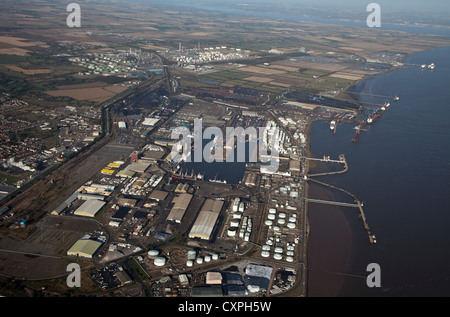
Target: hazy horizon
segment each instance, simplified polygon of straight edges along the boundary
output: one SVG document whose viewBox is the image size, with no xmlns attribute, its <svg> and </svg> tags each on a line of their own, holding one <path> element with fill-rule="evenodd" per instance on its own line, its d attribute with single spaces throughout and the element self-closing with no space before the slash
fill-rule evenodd
<svg viewBox="0 0 450 317">
<path fill-rule="evenodd" d="M 226 9 L 230 11 L 255 14 L 260 13 L 303 15 L 307 15 L 319 17 L 342 19 L 364 20 L 367 15 L 366 9 L 368 4 L 373 2 L 377 3 L 381 6 L 382 18 L 388 23 L 393 23 L 397 20 L 400 22 L 438 24 L 450 26 L 450 19 L 447 18 L 450 11 L 450 1 L 446 0 L 430 0 L 425 2 L 421 0 L 342 0 L 338 1 L 332 0 L 280 0 L 275 3 L 269 0 L 229 0 L 225 1 L 217 0 L 167 0 L 163 2 L 159 0 L 129 0 L 159 5 L 163 5 L 198 8 L 208 10 L 222 10 Z"/>
</svg>

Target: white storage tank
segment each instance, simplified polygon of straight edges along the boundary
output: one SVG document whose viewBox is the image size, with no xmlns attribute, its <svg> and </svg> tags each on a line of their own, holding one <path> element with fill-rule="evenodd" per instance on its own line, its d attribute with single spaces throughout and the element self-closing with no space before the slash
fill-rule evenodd
<svg viewBox="0 0 450 317">
<path fill-rule="evenodd" d="M 274 259 L 277 260 L 281 260 L 282 259 L 282 255 L 279 253 L 275 253 L 274 255 Z"/>
<path fill-rule="evenodd" d="M 213 253 L 212 256 L 212 260 L 218 260 L 219 259 L 219 255 L 217 253 Z"/>
<path fill-rule="evenodd" d="M 195 250 L 189 250 L 188 253 L 188 260 L 195 260 L 197 253 Z"/>
<path fill-rule="evenodd" d="M 286 259 L 287 262 L 293 262 L 294 260 L 295 259 L 291 256 L 287 256 Z"/>
<path fill-rule="evenodd" d="M 211 260 L 211 256 L 210 255 L 206 255 L 204 258 L 205 262 L 210 262 Z"/>
<path fill-rule="evenodd" d="M 273 221 L 269 219 L 268 219 L 266 220 L 265 221 L 265 225 L 270 226 L 273 224 Z"/>
<path fill-rule="evenodd" d="M 279 218 L 284 218 L 282 219 L 286 218 L 286 213 L 284 212 L 280 212 L 278 215 Z"/>
<path fill-rule="evenodd" d="M 188 260 L 186 263 L 187 267 L 192 267 L 193 265 L 193 261 L 192 260 Z"/>
<path fill-rule="evenodd" d="M 286 223 L 285 219 L 283 218 L 279 218 L 277 221 L 278 224 L 282 225 Z"/>
<path fill-rule="evenodd" d="M 154 265 L 157 266 L 164 266 L 166 263 L 166 259 L 163 257 L 156 257 L 154 260 Z"/>
<path fill-rule="evenodd" d="M 271 248 L 270 245 L 265 244 L 265 245 L 262 246 L 262 250 L 265 251 L 270 251 Z"/>
<path fill-rule="evenodd" d="M 262 257 L 269 257 L 270 256 L 270 252 L 268 251 L 262 251 L 261 254 Z"/>
<path fill-rule="evenodd" d="M 290 229 L 294 229 L 296 226 L 294 222 L 289 222 L 287 225 L 288 228 Z"/>
<path fill-rule="evenodd" d="M 157 250 L 149 250 L 147 254 L 149 258 L 155 258 L 159 255 L 159 251 Z"/>
<path fill-rule="evenodd" d="M 269 220 L 275 220 L 276 216 L 275 214 L 269 214 L 268 217 Z"/>
<path fill-rule="evenodd" d="M 276 247 L 275 249 L 275 253 L 282 253 L 283 252 L 283 248 L 281 247 Z"/>
<path fill-rule="evenodd" d="M 270 208 L 269 210 L 269 214 L 276 214 L 276 209 L 274 208 Z"/>
<path fill-rule="evenodd" d="M 235 227 L 236 229 L 239 225 L 239 220 L 231 220 L 230 223 L 230 227 Z"/>
<path fill-rule="evenodd" d="M 196 259 L 196 263 L 198 264 L 202 264 L 203 262 L 203 257 L 199 257 Z"/>
<path fill-rule="evenodd" d="M 237 228 L 235 227 L 233 228 L 229 228 L 227 231 L 228 236 L 230 237 L 234 237 L 236 236 Z"/>
</svg>

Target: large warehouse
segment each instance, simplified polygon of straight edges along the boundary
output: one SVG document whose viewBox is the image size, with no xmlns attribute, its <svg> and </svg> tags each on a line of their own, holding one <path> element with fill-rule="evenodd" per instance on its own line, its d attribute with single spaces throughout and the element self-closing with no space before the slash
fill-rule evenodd
<svg viewBox="0 0 450 317">
<path fill-rule="evenodd" d="M 107 202 L 99 200 L 94 199 L 90 200 L 86 200 L 79 208 L 75 210 L 74 215 L 84 216 L 89 217 L 94 217 L 99 210 L 106 204 L 106 203 Z"/>
<path fill-rule="evenodd" d="M 67 255 L 70 256 L 74 256 L 88 258 L 92 258 L 95 253 L 100 247 L 102 244 L 101 242 L 88 239 L 84 239 L 86 240 L 79 240 L 67 251 Z"/>
<path fill-rule="evenodd" d="M 167 218 L 167 220 L 172 221 L 179 223 L 181 223 L 181 221 L 192 199 L 193 195 L 184 193 L 179 195 L 174 198 L 173 198 L 172 202 L 174 202 L 174 205 Z"/>
<path fill-rule="evenodd" d="M 207 199 L 204 204 L 189 234 L 189 238 L 198 238 L 206 240 L 210 240 L 212 232 L 214 228 L 221 210 L 224 202 L 220 200 Z"/>
</svg>

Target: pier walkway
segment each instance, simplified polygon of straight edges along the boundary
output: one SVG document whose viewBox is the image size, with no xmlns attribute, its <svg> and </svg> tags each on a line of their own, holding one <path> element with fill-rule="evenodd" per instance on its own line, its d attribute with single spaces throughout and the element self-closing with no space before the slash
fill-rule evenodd
<svg viewBox="0 0 450 317">
<path fill-rule="evenodd" d="M 347 194 L 353 198 L 355 202 L 355 204 L 346 203 L 329 201 L 316 199 L 306 198 L 305 199 L 307 202 L 318 203 L 341 206 L 346 207 L 351 207 L 358 208 L 360 218 L 362 219 L 363 225 L 368 235 L 370 243 L 374 244 L 376 243 L 376 239 L 375 235 L 371 233 L 363 208 L 363 204 L 357 199 L 355 195 L 345 190 L 329 184 L 324 183 L 320 181 L 314 180 L 316 179 L 307 178 L 308 181 L 312 181 L 323 186 L 338 190 Z"/>
<path fill-rule="evenodd" d="M 348 171 L 348 165 L 344 155 L 342 154 L 339 155 L 339 160 L 333 160 L 326 158 L 321 159 L 319 158 L 306 158 L 306 160 L 317 161 L 335 163 L 339 163 L 344 164 L 344 169 L 340 171 L 328 172 L 313 174 L 308 175 L 308 177 L 312 177 L 330 175 L 339 174 L 344 173 Z"/>
<path fill-rule="evenodd" d="M 359 208 L 359 205 L 357 204 L 353 204 L 340 202 L 323 200 L 315 199 L 308 198 L 307 201 L 313 203 L 327 204 L 331 205 L 335 205 L 345 207 L 355 208 Z"/>
</svg>

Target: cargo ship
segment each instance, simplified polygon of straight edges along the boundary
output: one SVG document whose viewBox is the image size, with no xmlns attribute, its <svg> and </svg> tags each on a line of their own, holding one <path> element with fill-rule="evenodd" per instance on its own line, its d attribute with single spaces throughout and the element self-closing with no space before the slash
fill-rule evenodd
<svg viewBox="0 0 450 317">
<path fill-rule="evenodd" d="M 336 121 L 334 120 L 333 119 L 330 123 L 330 132 L 334 132 L 335 134 L 336 130 Z"/>
<path fill-rule="evenodd" d="M 430 63 L 432 64 L 428 65 L 428 69 L 433 70 L 435 68 L 435 64 L 434 63 Z"/>
<path fill-rule="evenodd" d="M 375 120 L 376 119 L 381 116 L 384 112 L 385 111 L 385 107 L 382 106 L 382 107 L 377 108 L 373 113 L 369 115 L 369 116 L 366 120 L 366 121 L 368 124 L 372 124 Z"/>
</svg>

